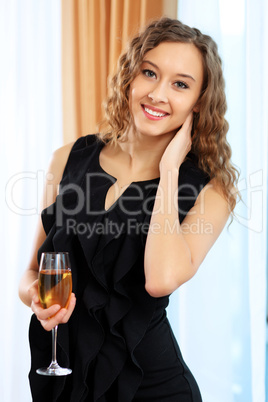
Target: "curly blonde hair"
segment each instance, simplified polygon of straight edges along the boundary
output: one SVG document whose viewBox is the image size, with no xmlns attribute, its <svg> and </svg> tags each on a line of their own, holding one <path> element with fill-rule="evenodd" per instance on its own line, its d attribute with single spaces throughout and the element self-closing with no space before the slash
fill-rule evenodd
<svg viewBox="0 0 268 402">
<path fill-rule="evenodd" d="M 119 58 L 117 70 L 111 81 L 111 93 L 105 104 L 105 117 L 100 126 L 99 138 L 105 142 L 115 142 L 122 139 L 132 121 L 132 117 L 129 108 L 129 92 L 130 84 L 140 72 L 140 67 L 146 53 L 163 42 L 169 42 L 190 43 L 195 45 L 202 55 L 204 70 L 204 81 L 198 102 L 199 110 L 194 116 L 192 143 L 192 152 L 197 157 L 199 166 L 210 178 L 214 178 L 228 201 L 231 213 L 236 205 L 236 196 L 234 190 L 237 184 L 239 173 L 231 162 L 231 148 L 227 141 L 226 136 L 229 126 L 224 116 L 227 109 L 225 86 L 222 69 L 222 62 L 218 52 L 217 45 L 210 36 L 202 34 L 198 29 L 190 27 L 177 20 L 164 17 L 150 23 L 145 29 L 131 40 L 125 53 Z"/>
</svg>

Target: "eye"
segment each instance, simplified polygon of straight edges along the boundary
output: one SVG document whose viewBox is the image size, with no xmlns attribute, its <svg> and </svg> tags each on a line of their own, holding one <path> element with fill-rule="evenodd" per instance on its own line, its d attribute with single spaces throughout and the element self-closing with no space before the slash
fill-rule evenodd
<svg viewBox="0 0 268 402">
<path fill-rule="evenodd" d="M 175 81 L 175 86 L 180 89 L 186 89 L 190 87 L 184 82 L 182 81 L 177 81 L 176 83 Z"/>
<path fill-rule="evenodd" d="M 147 77 L 152 78 L 156 77 L 156 74 L 151 70 L 147 69 L 143 69 L 142 72 L 142 74 L 146 76 Z"/>
</svg>

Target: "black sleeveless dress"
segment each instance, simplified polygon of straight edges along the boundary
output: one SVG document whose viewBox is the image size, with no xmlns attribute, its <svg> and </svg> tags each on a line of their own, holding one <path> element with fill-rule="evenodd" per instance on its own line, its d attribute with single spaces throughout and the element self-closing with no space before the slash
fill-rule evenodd
<svg viewBox="0 0 268 402">
<path fill-rule="evenodd" d="M 51 333 L 44 330 L 33 314 L 31 321 L 29 333 L 31 353 L 31 370 L 29 376 L 33 400 L 37 402 L 69 401 L 120 402 L 201 402 L 201 396 L 194 378 L 184 362 L 166 316 L 165 310 L 168 304 L 169 297 L 153 298 L 145 290 L 144 266 L 143 262 L 146 237 L 159 179 L 132 183 L 108 211 L 104 209 L 106 193 L 115 179 L 104 171 L 99 164 L 99 154 L 104 144 L 94 135 L 79 138 L 71 151 L 62 179 L 56 202 L 42 212 L 42 220 L 47 237 L 39 251 L 38 259 L 43 251 L 66 251 L 70 252 L 73 278 L 73 289 L 77 299 L 76 307 L 68 323 L 59 326 L 57 354 L 59 365 L 72 368 L 73 372 L 70 376 L 53 378 L 37 375 L 35 369 L 49 365 L 51 357 Z M 197 166 L 190 154 L 180 168 L 178 196 L 181 222 L 193 205 L 198 194 L 209 179 Z"/>
</svg>

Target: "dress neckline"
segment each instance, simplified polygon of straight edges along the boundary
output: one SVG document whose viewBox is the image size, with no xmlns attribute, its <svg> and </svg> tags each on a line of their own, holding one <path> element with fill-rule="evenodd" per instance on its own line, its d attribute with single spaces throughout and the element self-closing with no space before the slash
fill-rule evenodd
<svg viewBox="0 0 268 402">
<path fill-rule="evenodd" d="M 101 166 L 100 159 L 100 155 L 101 151 L 105 145 L 104 143 L 101 143 L 99 148 L 97 156 L 98 166 L 101 172 L 105 174 L 114 180 L 115 183 L 116 181 L 117 183 L 118 179 L 109 173 Z M 134 181 L 130 182 L 125 191 L 132 185 L 135 184 L 145 184 L 151 182 L 156 182 L 160 180 L 160 177 L 156 177 L 151 179 Z M 122 194 L 123 196 L 123 193 Z"/>
<path fill-rule="evenodd" d="M 110 208 L 105 209 L 106 200 L 108 192 L 111 186 L 117 182 L 117 178 L 112 175 L 105 170 L 101 165 L 100 160 L 100 153 L 103 148 L 105 144 L 101 143 L 100 144 L 96 157 L 97 161 L 97 166 L 100 172 L 106 175 L 109 180 L 109 185 L 106 192 L 104 196 L 102 207 L 106 214 L 118 206 L 117 205 L 120 203 L 121 198 L 125 196 L 127 192 L 129 192 L 135 185 L 140 186 L 145 186 L 151 183 L 158 183 L 160 179 L 160 177 L 145 180 L 135 181 L 130 182 L 129 184 L 123 187 L 124 189 L 117 199 L 115 200 L 113 204 L 108 207 Z M 111 185 L 111 181 L 113 182 Z"/>
</svg>

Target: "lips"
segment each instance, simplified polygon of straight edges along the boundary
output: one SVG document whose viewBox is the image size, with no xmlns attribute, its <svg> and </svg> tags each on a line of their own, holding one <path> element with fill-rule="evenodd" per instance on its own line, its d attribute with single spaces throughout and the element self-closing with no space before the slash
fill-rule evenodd
<svg viewBox="0 0 268 402">
<path fill-rule="evenodd" d="M 143 104 L 142 106 L 141 104 L 144 113 L 146 116 L 147 117 L 152 120 L 160 120 L 168 116 L 170 114 L 160 109 L 154 107 L 150 105 Z"/>
</svg>

